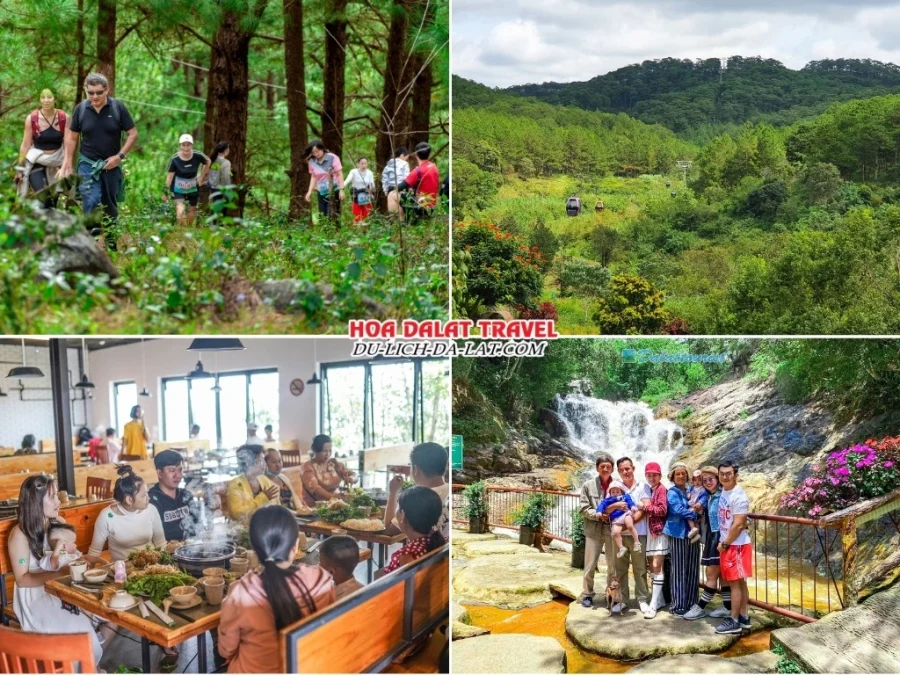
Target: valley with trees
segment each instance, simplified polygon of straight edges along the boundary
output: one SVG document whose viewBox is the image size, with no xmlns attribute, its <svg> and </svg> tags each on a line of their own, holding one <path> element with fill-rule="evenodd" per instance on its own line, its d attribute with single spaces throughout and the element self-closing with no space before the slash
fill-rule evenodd
<svg viewBox="0 0 900 675">
<path fill-rule="evenodd" d="M 890 334 L 900 329 L 896 308 L 900 296 L 900 67 L 868 60 L 815 61 L 796 72 L 770 59 L 735 57 L 727 59 L 647 61 L 582 82 L 516 86 L 500 90 L 454 77 L 454 314 L 473 318 L 494 310 L 508 316 L 555 318 L 563 334 Z M 573 196 L 581 199 L 581 213 L 567 216 L 567 201 Z"/>
<path fill-rule="evenodd" d="M 432 159 L 446 176 L 449 151 L 449 7 L 446 0 L 283 0 L 233 0 L 189 3 L 98 0 L 17 0 L 0 7 L 0 137 L 6 149 L 0 161 L 5 187 L 0 190 L 0 273 L 5 301 L 0 326 L 7 333 L 344 332 L 348 318 L 366 316 L 440 318 L 448 316 L 448 210 L 445 202 L 426 223 L 413 226 L 388 215 L 380 175 L 397 148 L 430 143 Z M 127 192 L 105 251 L 63 265 L 73 241 L 85 240 L 85 220 L 70 194 L 66 215 L 49 216 L 14 198 L 15 153 L 23 138 L 23 120 L 40 105 L 39 93 L 47 87 L 56 97 L 55 107 L 69 114 L 85 98 L 84 77 L 94 71 L 108 78 L 108 94 L 126 106 L 140 134 L 133 152 L 123 163 Z M 210 155 L 219 142 L 228 141 L 232 188 L 225 210 L 209 209 L 202 187 L 199 218 L 191 225 L 176 223 L 173 204 L 163 202 L 168 161 L 178 152 L 181 134 L 193 135 L 195 151 Z M 345 179 L 362 157 L 375 175 L 374 212 L 362 224 L 354 223 L 349 197 L 336 218 L 322 216 L 306 193 L 310 178 L 305 152 L 316 138 L 342 161 Z"/>
</svg>

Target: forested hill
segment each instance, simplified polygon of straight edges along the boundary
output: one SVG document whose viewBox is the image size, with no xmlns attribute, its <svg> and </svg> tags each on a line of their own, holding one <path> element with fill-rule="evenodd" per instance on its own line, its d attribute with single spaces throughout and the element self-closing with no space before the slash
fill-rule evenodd
<svg viewBox="0 0 900 675">
<path fill-rule="evenodd" d="M 694 132 L 708 126 L 718 127 L 747 122 L 766 122 L 777 126 L 786 125 L 821 114 L 831 103 L 900 92 L 900 66 L 871 60 L 840 59 L 811 62 L 799 71 L 789 69 L 777 60 L 754 57 L 732 56 L 724 67 L 720 58 L 692 60 L 668 58 L 628 66 L 583 82 L 530 84 L 516 86 L 503 90 L 475 87 L 473 83 L 454 78 L 454 108 L 480 104 L 502 93 L 531 97 L 553 104 L 579 107 L 590 111 L 623 112 L 651 124 L 662 124 L 679 133 Z"/>
</svg>

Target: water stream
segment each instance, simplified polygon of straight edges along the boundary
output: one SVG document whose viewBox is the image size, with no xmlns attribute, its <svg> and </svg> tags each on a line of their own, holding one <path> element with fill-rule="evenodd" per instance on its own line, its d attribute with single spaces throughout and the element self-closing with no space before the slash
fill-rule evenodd
<svg viewBox="0 0 900 675">
<path fill-rule="evenodd" d="M 614 402 L 576 393 L 554 397 L 553 408 L 564 424 L 575 446 L 582 450 L 585 461 L 592 471 L 595 454 L 603 449 L 617 459 L 626 455 L 634 461 L 636 478 L 643 480 L 643 468 L 649 462 L 654 461 L 660 464 L 665 475 L 670 462 L 683 447 L 683 435 L 681 427 L 669 420 L 655 418 L 651 409 L 646 403 L 635 401 Z"/>
</svg>

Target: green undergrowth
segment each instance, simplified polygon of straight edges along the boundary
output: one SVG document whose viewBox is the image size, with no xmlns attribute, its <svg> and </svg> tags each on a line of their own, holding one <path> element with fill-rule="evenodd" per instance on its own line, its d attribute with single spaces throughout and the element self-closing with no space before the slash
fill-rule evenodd
<svg viewBox="0 0 900 675">
<path fill-rule="evenodd" d="M 380 314 L 385 318 L 445 319 L 447 315 L 448 237 L 446 215 L 437 215 L 426 224 L 402 226 L 388 217 L 372 216 L 365 226 L 353 225 L 347 213 L 339 225 L 307 218 L 294 223 L 279 215 L 241 220 L 201 215 L 192 227 L 177 225 L 171 212 L 161 206 L 147 206 L 121 217 L 116 229 L 117 249 L 108 255 L 122 276 L 118 279 L 81 272 L 52 275 L 43 270 L 42 261 L 54 249 L 44 221 L 7 199 L 0 203 L 0 221 L 7 225 L 0 234 L 0 293 L 3 299 L 0 327 L 6 334 L 37 333 L 214 333 L 221 332 L 280 333 L 290 332 L 345 333 L 347 320 Z M 290 312 L 282 314 L 256 297 L 253 283 L 287 279 L 300 282 Z M 83 228 L 79 215 L 71 231 Z"/>
</svg>

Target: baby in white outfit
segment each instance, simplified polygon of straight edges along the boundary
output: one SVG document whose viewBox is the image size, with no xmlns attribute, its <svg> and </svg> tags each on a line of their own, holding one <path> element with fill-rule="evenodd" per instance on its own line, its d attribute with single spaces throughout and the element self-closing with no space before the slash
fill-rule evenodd
<svg viewBox="0 0 900 675">
<path fill-rule="evenodd" d="M 73 526 L 63 523 L 51 523 L 48 533 L 48 540 L 51 550 L 44 555 L 39 562 L 40 568 L 46 571 L 58 571 L 60 567 L 70 563 L 82 557 L 82 553 L 76 549 L 76 532 Z"/>
</svg>

